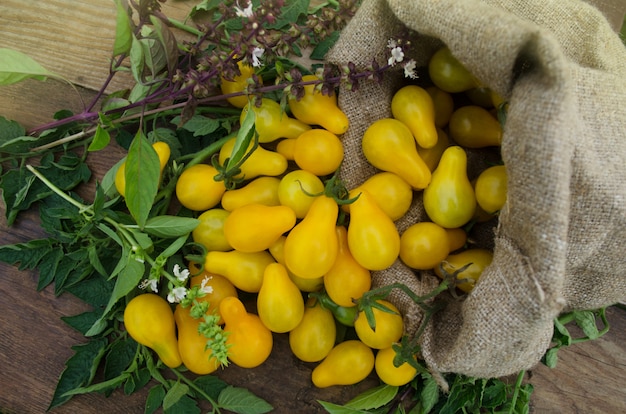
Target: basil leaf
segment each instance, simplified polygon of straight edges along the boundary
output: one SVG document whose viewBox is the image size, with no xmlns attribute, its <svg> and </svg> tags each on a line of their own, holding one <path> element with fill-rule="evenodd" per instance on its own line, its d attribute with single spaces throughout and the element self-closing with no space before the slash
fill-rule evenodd
<svg viewBox="0 0 626 414">
<path fill-rule="evenodd" d="M 125 196 L 126 204 L 131 215 L 142 230 L 144 227 L 152 207 L 156 195 L 158 190 L 160 174 L 160 165 L 158 155 L 141 132 L 139 131 L 132 142 L 128 152 L 125 168 Z"/>
</svg>

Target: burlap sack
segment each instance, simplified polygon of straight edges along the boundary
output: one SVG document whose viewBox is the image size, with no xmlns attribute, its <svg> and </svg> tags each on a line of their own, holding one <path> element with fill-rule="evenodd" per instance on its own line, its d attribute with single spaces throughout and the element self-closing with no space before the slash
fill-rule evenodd
<svg viewBox="0 0 626 414">
<path fill-rule="evenodd" d="M 568 309 L 594 309 L 626 299 L 626 70 L 626 48 L 599 9 L 579 0 L 366 0 L 326 58 L 341 65 L 350 61 L 365 69 L 374 59 L 384 64 L 388 56 L 387 42 L 405 28 L 414 30 L 412 57 L 422 66 L 442 43 L 447 45 L 455 55 L 479 80 L 510 101 L 501 152 L 508 171 L 508 201 L 497 222 L 488 229 L 494 244 L 494 259 L 471 294 L 462 302 L 450 300 L 446 308 L 434 317 L 422 339 L 423 357 L 434 373 L 452 372 L 479 377 L 500 377 L 535 366 L 550 344 L 554 317 Z M 376 171 L 363 158 L 359 142 L 367 126 L 377 119 L 390 116 L 390 97 L 405 80 L 400 70 L 385 77 L 384 83 L 362 82 L 357 92 L 340 91 L 340 105 L 350 118 L 351 126 L 344 138 L 346 157 L 341 176 L 350 188 L 359 184 Z M 390 269 L 374 273 L 375 285 L 401 281 L 420 294 L 429 290 L 438 282 L 427 271 L 417 275 L 398 261 Z M 398 291 L 393 298 L 403 312 L 409 333 L 419 323 L 421 311 Z M 418 193 L 413 210 L 397 224 L 400 231 L 416 221 L 426 220 Z M 623 13 L 625 7 L 604 1 Z"/>
</svg>

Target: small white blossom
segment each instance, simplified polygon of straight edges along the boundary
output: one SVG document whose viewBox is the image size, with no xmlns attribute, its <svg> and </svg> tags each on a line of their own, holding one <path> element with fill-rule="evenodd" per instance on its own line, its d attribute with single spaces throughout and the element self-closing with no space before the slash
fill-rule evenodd
<svg viewBox="0 0 626 414">
<path fill-rule="evenodd" d="M 206 277 L 202 280 L 200 290 L 201 291 L 205 294 L 209 294 L 213 293 L 213 287 L 209 285 L 208 284 L 211 279 L 212 279 L 212 275 L 211 277 Z"/>
<path fill-rule="evenodd" d="M 156 279 L 144 279 L 139 285 L 138 287 L 143 290 L 149 287 L 152 292 L 157 293 L 158 293 L 158 280 Z"/>
<path fill-rule="evenodd" d="M 181 270 L 180 266 L 178 264 L 174 264 L 173 272 L 176 278 L 181 282 L 185 282 L 188 278 L 190 274 L 190 273 L 188 269 Z"/>
<path fill-rule="evenodd" d="M 389 49 L 393 49 L 397 47 L 397 43 L 395 39 L 389 39 L 387 45 L 387 46 Z"/>
<path fill-rule="evenodd" d="M 416 65 L 416 64 L 415 60 L 411 59 L 404 65 L 404 76 L 408 78 L 415 79 L 418 77 L 415 71 Z"/>
<path fill-rule="evenodd" d="M 187 293 L 187 289 L 184 287 L 177 287 L 172 289 L 171 290 L 169 294 L 168 293 L 167 300 L 171 303 L 178 303 L 186 297 Z"/>
<path fill-rule="evenodd" d="M 264 53 L 264 49 L 263 48 L 255 47 L 252 52 L 252 63 L 253 67 L 257 67 L 261 66 L 260 58 L 262 57 Z"/>
<path fill-rule="evenodd" d="M 391 55 L 388 61 L 388 65 L 394 66 L 396 62 L 402 62 L 404 57 L 404 53 L 400 47 L 394 47 L 391 51 Z"/>
<path fill-rule="evenodd" d="M 236 15 L 239 17 L 251 18 L 254 14 L 252 10 L 253 4 L 249 1 L 248 2 L 248 6 L 243 9 L 239 6 L 238 2 L 236 7 L 235 5 L 236 12 Z"/>
</svg>

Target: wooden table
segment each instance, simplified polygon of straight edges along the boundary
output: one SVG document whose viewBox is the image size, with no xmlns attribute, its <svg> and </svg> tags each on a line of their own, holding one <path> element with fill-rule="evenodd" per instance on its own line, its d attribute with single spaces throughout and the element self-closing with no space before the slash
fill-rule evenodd
<svg viewBox="0 0 626 414">
<path fill-rule="evenodd" d="M 68 294 L 56 298 L 51 288 L 36 292 L 36 274 L 0 263 L 0 413 L 43 413 L 51 400 L 56 382 L 67 360 L 73 353 L 71 346 L 84 342 L 84 338 L 59 319 L 87 310 L 86 305 Z M 84 0 L 3 0 L 0 4 L 0 47 L 9 47 L 23 51 L 53 71 L 80 85 L 80 94 L 86 102 L 90 99 L 107 75 L 107 65 L 115 31 L 115 7 L 112 1 Z M 533 369 L 528 379 L 535 387 L 532 399 L 533 413 L 626 413 L 626 312 L 613 307 L 607 314 L 612 330 L 601 339 L 573 346 L 560 352 L 558 366 L 553 370 L 541 365 Z M 302 412 L 306 413 L 323 412 L 316 399 L 343 403 L 359 392 L 376 384 L 372 378 L 355 387 L 335 387 L 323 390 L 314 389 L 310 381 L 311 364 L 299 363 L 290 353 L 285 335 L 276 335 L 276 346 L 269 360 L 259 368 L 251 370 L 229 367 L 219 375 L 233 385 L 247 387 L 273 404 L 278 413 Z M 49 121 L 55 111 L 65 108 L 79 111 L 82 104 L 77 93 L 65 84 L 54 81 L 44 82 L 27 81 L 8 87 L 0 87 L 0 115 L 19 122 L 28 128 Z M 55 413 L 142 413 L 147 391 L 129 396 L 117 391 L 108 398 L 98 394 L 77 396 Z M 0 244 L 16 243 L 44 236 L 39 226 L 36 210 L 23 214 L 13 227 L 8 229 L 1 210 Z M 124 154 L 120 148 L 110 147 L 106 151 L 92 154 L 89 159 L 97 179 Z M 183 19 L 195 1 L 168 1 L 163 9 L 168 16 Z M 120 89 L 128 79 L 122 78 L 111 85 L 110 90 Z M 92 188 L 87 185 L 84 191 L 88 194 Z"/>
</svg>

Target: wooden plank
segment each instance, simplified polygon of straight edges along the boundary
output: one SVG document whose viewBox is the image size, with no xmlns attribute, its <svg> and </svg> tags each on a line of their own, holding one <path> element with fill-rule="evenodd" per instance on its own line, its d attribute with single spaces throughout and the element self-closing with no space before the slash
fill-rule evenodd
<svg viewBox="0 0 626 414">
<path fill-rule="evenodd" d="M 83 102 L 92 99 L 105 78 L 115 29 L 115 7 L 112 1 L 86 0 L 3 0 L 0 4 L 0 47 L 11 47 L 27 53 L 51 70 L 61 74 L 81 86 L 78 93 L 67 85 L 54 81 L 45 82 L 29 81 L 0 89 L 0 114 L 16 120 L 29 128 L 49 121 L 56 110 L 68 108 L 78 113 L 83 106 Z M 84 338 L 61 321 L 61 316 L 70 316 L 86 310 L 85 304 L 67 294 L 57 298 L 50 287 L 37 293 L 36 274 L 0 263 L 0 367 L 0 412 L 31 413 L 44 412 L 52 397 L 55 385 L 67 359 L 72 355 L 71 346 L 84 342 Z M 608 315 L 613 328 L 606 336 L 596 341 L 576 345 L 560 352 L 558 366 L 553 370 L 540 365 L 533 370 L 529 380 L 535 387 L 532 403 L 534 413 L 609 413 L 626 412 L 626 394 L 623 387 L 626 377 L 626 312 L 613 308 Z M 291 412 L 314 413 L 323 411 L 315 400 L 319 399 L 342 403 L 360 391 L 377 383 L 371 378 L 356 387 L 334 387 L 323 390 L 315 389 L 310 382 L 311 365 L 299 362 L 290 355 L 285 334 L 276 336 L 276 346 L 268 362 L 256 369 L 248 370 L 230 367 L 218 374 L 233 385 L 246 387 L 271 402 L 278 413 Z M 142 413 L 147 389 L 134 395 L 126 396 L 119 390 L 108 398 L 98 394 L 79 396 L 54 412 L 61 413 Z M 22 215 L 14 227 L 7 228 L 4 219 L 0 219 L 0 244 L 14 243 L 44 236 L 35 210 Z M 90 156 L 89 160 L 98 178 L 124 154 L 121 149 L 113 145 L 105 151 Z M 167 1 L 164 10 L 168 16 L 182 19 L 195 1 Z M 110 90 L 126 87 L 129 79 L 118 79 L 111 85 Z M 83 193 L 88 197 L 93 187 L 86 186 Z"/>
</svg>

